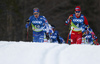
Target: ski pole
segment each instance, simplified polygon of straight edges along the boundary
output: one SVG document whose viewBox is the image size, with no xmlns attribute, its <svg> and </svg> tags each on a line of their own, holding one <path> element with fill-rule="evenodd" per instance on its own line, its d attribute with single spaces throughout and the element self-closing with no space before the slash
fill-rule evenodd
<svg viewBox="0 0 100 64">
<path fill-rule="evenodd" d="M 28 39 L 28 34 L 29 26 L 27 29 L 27 41 Z"/>
<path fill-rule="evenodd" d="M 27 40 L 28 42 L 28 37 L 29 31 L 28 33 L 29 29 L 29 20 L 27 20 Z"/>
</svg>

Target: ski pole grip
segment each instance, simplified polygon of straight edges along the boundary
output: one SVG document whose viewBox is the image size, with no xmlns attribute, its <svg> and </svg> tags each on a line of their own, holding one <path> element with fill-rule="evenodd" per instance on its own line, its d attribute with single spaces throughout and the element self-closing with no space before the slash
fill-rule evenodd
<svg viewBox="0 0 100 64">
<path fill-rule="evenodd" d="M 73 18 L 73 16 L 69 16 L 71 17 L 68 19 L 72 20 Z"/>
<path fill-rule="evenodd" d="M 27 22 L 31 21 L 29 20 L 29 19 L 25 21 Z"/>
</svg>

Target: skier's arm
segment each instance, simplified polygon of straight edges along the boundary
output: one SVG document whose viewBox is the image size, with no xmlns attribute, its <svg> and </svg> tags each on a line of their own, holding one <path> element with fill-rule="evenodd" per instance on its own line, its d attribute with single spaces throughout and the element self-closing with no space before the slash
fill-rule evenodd
<svg viewBox="0 0 100 64">
<path fill-rule="evenodd" d="M 46 33 L 50 32 L 49 31 L 49 24 L 45 17 L 43 15 L 43 20 L 45 21 L 44 25 L 46 28 Z"/>
<path fill-rule="evenodd" d="M 71 23 L 72 18 L 73 20 L 73 15 L 70 15 L 68 19 L 65 21 L 65 25 L 67 25 L 70 21 Z"/>
<path fill-rule="evenodd" d="M 89 25 L 86 17 L 84 15 L 84 23 L 86 27 L 87 30 L 89 27 Z"/>
<path fill-rule="evenodd" d="M 85 25 L 89 25 L 86 17 L 84 15 L 84 21 Z"/>
<path fill-rule="evenodd" d="M 31 15 L 27 21 L 26 20 L 27 24 L 26 22 L 26 28 L 27 28 L 31 25 L 31 21 L 30 21 L 32 17 Z"/>
<path fill-rule="evenodd" d="M 86 17 L 84 15 L 84 22 L 87 30 L 92 34 L 94 34 L 93 30 L 90 28 Z"/>
<path fill-rule="evenodd" d="M 49 34 L 49 24 L 45 17 L 43 15 L 43 18 L 44 24 L 43 24 L 45 28 L 44 27 L 45 31 L 44 29 L 46 36 L 46 38 L 49 39 L 50 38 L 48 32 Z"/>
</svg>

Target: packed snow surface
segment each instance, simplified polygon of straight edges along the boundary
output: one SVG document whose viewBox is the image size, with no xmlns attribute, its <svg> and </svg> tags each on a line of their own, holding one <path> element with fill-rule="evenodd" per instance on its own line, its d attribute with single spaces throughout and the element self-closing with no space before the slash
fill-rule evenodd
<svg viewBox="0 0 100 64">
<path fill-rule="evenodd" d="M 14 42 L 0 41 L 0 64 L 100 64 L 100 46 L 98 45 L 99 46 L 95 45 L 79 45 L 75 44 L 71 45 L 65 44 L 49 43 L 41 43 L 25 42 Z"/>
</svg>

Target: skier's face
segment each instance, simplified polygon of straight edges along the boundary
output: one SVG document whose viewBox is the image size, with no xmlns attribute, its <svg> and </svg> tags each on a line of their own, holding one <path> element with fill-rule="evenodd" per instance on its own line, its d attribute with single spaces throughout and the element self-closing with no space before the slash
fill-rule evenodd
<svg viewBox="0 0 100 64">
<path fill-rule="evenodd" d="M 78 17 L 81 15 L 81 11 L 75 11 L 75 15 Z"/>
<path fill-rule="evenodd" d="M 89 34 L 89 31 L 87 29 L 86 34 Z"/>
<path fill-rule="evenodd" d="M 56 31 L 54 30 L 56 29 L 52 28 L 53 31 Z"/>
<path fill-rule="evenodd" d="M 40 17 L 39 16 L 39 13 L 37 12 L 35 12 L 33 13 L 36 18 Z"/>
</svg>

